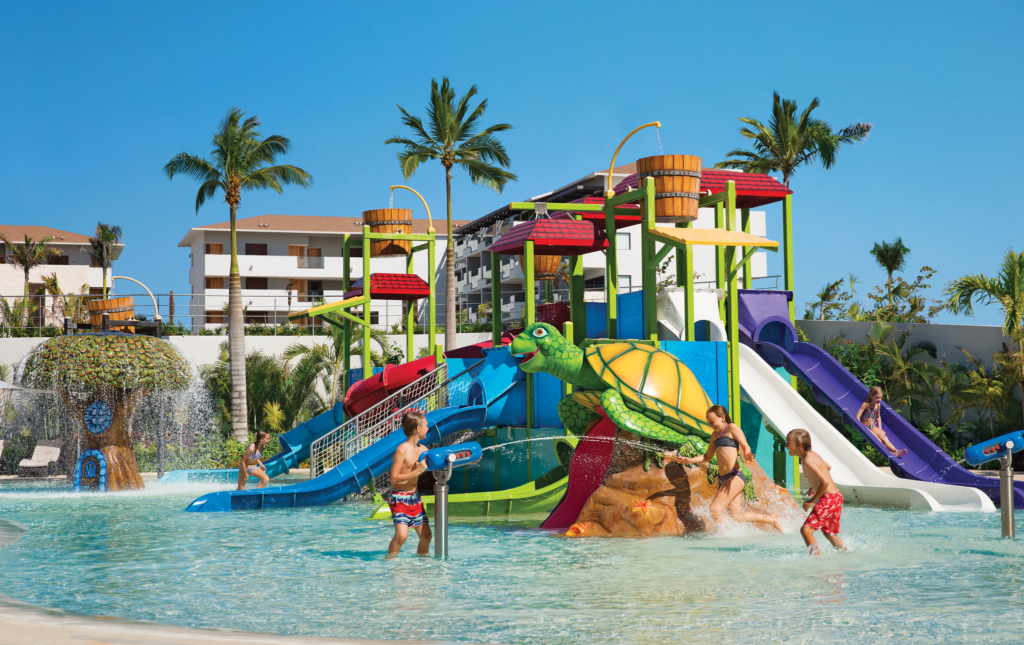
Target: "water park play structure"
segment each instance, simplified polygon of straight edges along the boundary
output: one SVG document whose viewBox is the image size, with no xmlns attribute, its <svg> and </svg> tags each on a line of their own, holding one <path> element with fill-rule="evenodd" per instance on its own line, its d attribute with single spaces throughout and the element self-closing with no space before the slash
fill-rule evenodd
<svg viewBox="0 0 1024 645">
<path fill-rule="evenodd" d="M 363 279 L 351 284 L 347 265 L 352 240 L 345 239 L 345 300 L 292 314 L 293 318 L 317 317 L 350 333 L 352 324 L 364 328 L 362 377 L 349 384 L 342 423 L 335 409 L 307 423 L 300 442 L 285 437 L 288 467 L 303 457 L 310 458 L 311 481 L 289 486 L 212 493 L 195 500 L 186 510 L 200 512 L 321 505 L 362 492 L 383 493 L 392 453 L 402 440 L 400 417 L 409 408 L 426 411 L 431 430 L 426 445 L 473 439 L 483 444 L 483 459 L 453 472 L 447 506 L 452 517 L 549 513 L 540 526 L 584 536 L 592 522 L 578 522 L 595 496 L 615 497 L 605 489 L 614 477 L 661 471 L 655 447 L 700 452 L 709 433 L 702 416 L 708 405 L 721 402 L 740 423 L 770 473 L 751 463 L 748 497 L 783 501 L 778 492 L 799 489 L 800 465 L 782 453 L 784 432 L 797 427 L 807 428 L 849 503 L 888 508 L 992 511 L 999 500 L 998 481 L 965 471 L 885 405 L 882 422 L 896 445 L 909 449 L 906 457 L 891 459 L 892 475 L 878 469 L 796 392 L 794 376 L 810 384 L 818 401 L 842 412 L 845 421 L 878 448 L 877 439 L 852 417 L 867 389 L 824 351 L 794 339 L 791 191 L 768 176 L 701 169 L 699 159 L 671 154 L 637 164 L 644 172 L 608 189 L 604 199 L 587 198 L 571 203 L 511 203 L 511 211 L 533 211 L 533 217 L 492 242 L 492 311 L 501 310 L 500 255 L 521 255 L 528 295 L 536 292 L 535 261 L 540 256 L 570 256 L 570 319 L 561 330 L 537 324 L 534 298 L 526 297 L 524 321 L 531 335 L 511 337 L 494 315 L 491 342 L 442 354 L 433 339 L 434 284 L 413 284 L 411 272 L 401 275 L 370 274 L 371 242 L 389 239 L 425 243 L 408 251 L 433 253 L 434 234 L 376 233 L 365 225 L 362 238 Z M 369 316 L 356 317 L 345 310 L 377 298 L 413 299 L 427 297 L 430 315 L 429 357 L 374 373 L 369 362 Z M 613 281 L 607 283 L 607 303 L 584 303 L 582 254 L 604 251 L 607 275 L 616 275 L 614 229 L 640 226 L 644 291 L 620 296 Z M 749 234 L 749 208 L 782 201 L 784 291 L 753 291 L 745 268 L 757 250 L 779 251 L 779 243 Z M 714 289 L 696 290 L 693 275 L 693 246 L 715 246 L 716 280 Z M 663 511 L 640 499 L 631 512 L 644 516 L 624 529 L 619 524 L 594 526 L 591 535 L 657 531 L 649 517 Z M 656 268 L 674 250 L 678 285 L 656 297 Z M 714 228 L 694 228 L 696 207 L 714 208 Z M 406 343 L 411 355 L 413 315 L 409 306 Z M 566 342 L 550 355 L 544 336 Z M 386 519 L 388 511 L 380 498 L 372 517 Z M 690 472 L 690 487 L 698 497 L 700 482 Z M 627 443 L 639 439 L 636 455 L 628 456 Z M 690 200 L 693 204 L 668 204 L 665 200 Z M 517 469 L 518 480 L 504 476 Z"/>
</svg>

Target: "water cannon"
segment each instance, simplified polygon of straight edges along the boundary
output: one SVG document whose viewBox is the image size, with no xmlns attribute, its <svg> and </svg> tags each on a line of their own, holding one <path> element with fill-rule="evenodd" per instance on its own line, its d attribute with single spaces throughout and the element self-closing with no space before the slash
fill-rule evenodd
<svg viewBox="0 0 1024 645">
<path fill-rule="evenodd" d="M 482 448 L 477 442 L 468 442 L 429 450 L 421 454 L 420 461 L 426 461 L 427 471 L 437 471 L 450 468 L 454 468 L 475 463 L 482 458 Z"/>
<path fill-rule="evenodd" d="M 974 445 L 966 449 L 966 461 L 973 466 L 977 466 L 983 463 L 1004 457 L 1010 454 L 1024 450 L 1024 431 L 1017 431 L 991 440 Z"/>
<path fill-rule="evenodd" d="M 477 442 L 467 442 L 428 450 L 420 455 L 419 461 L 425 462 L 427 470 L 436 472 L 434 518 L 436 536 L 435 545 L 435 557 L 445 560 L 448 556 L 448 498 L 449 488 L 448 483 L 454 468 L 469 465 L 480 461 L 482 457 L 482 448 Z"/>
<path fill-rule="evenodd" d="M 1002 537 L 1011 539 L 1015 538 L 1014 513 L 1014 499 L 1012 454 L 1024 450 L 1024 431 L 1016 431 L 972 446 L 966 449 L 965 458 L 969 465 L 977 466 L 983 463 L 998 459 L 1000 463 L 1000 502 L 1002 518 Z"/>
</svg>

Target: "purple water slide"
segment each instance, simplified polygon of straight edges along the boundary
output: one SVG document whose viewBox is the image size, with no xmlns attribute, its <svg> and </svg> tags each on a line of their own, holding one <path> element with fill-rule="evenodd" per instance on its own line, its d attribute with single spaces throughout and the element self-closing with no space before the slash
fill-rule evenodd
<svg viewBox="0 0 1024 645">
<path fill-rule="evenodd" d="M 861 404 L 867 397 L 868 388 L 826 351 L 814 344 L 795 342 L 795 332 L 788 318 L 787 292 L 739 290 L 739 323 L 747 344 L 752 345 L 767 363 L 776 367 L 781 366 L 811 386 L 816 400 L 843 414 L 844 423 L 858 431 L 870 444 L 888 458 L 892 473 L 906 479 L 973 487 L 987 494 L 997 506 L 1000 502 L 998 479 L 977 475 L 962 467 L 883 401 L 882 406 L 881 425 L 889 439 L 896 448 L 909 451 L 903 457 L 895 458 L 875 436 L 855 416 Z M 1024 504 L 1024 481 L 1014 483 L 1015 504 Z"/>
</svg>

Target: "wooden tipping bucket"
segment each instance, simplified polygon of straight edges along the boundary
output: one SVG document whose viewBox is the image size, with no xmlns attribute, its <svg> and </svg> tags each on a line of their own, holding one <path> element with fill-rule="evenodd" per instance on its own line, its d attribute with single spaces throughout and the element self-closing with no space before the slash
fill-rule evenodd
<svg viewBox="0 0 1024 645">
<path fill-rule="evenodd" d="M 107 312 L 111 321 L 134 320 L 134 304 L 133 297 L 121 297 L 101 300 L 87 301 L 87 306 L 90 316 L 90 321 L 94 331 L 102 328 L 102 315 Z M 134 334 L 135 327 L 113 327 L 111 331 L 121 331 Z"/>
<path fill-rule="evenodd" d="M 663 223 L 695 221 L 697 217 L 699 203 L 701 158 L 688 155 L 665 155 L 643 158 L 636 161 L 638 181 L 641 186 L 646 177 L 653 177 L 655 181 L 656 198 L 656 220 Z"/>
<path fill-rule="evenodd" d="M 534 255 L 534 281 L 546 281 L 555 280 L 561 263 L 562 256 L 558 255 Z M 519 255 L 518 257 L 521 267 L 525 267 L 525 255 Z"/>
<path fill-rule="evenodd" d="M 383 233 L 412 234 L 412 215 L 410 209 L 377 209 L 363 212 L 364 223 L 370 227 L 372 233 Z M 411 253 L 411 240 L 371 240 L 370 247 L 370 257 L 381 257 L 407 255 Z"/>
</svg>

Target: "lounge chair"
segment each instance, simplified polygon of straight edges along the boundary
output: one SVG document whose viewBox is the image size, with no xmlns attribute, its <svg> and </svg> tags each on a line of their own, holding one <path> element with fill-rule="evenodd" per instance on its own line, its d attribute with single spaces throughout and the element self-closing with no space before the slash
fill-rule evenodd
<svg viewBox="0 0 1024 645">
<path fill-rule="evenodd" d="M 23 459 L 19 464 L 18 477 L 46 477 L 49 473 L 50 465 L 56 462 L 59 458 L 62 444 L 60 440 L 41 440 L 36 443 L 31 459 Z"/>
</svg>

